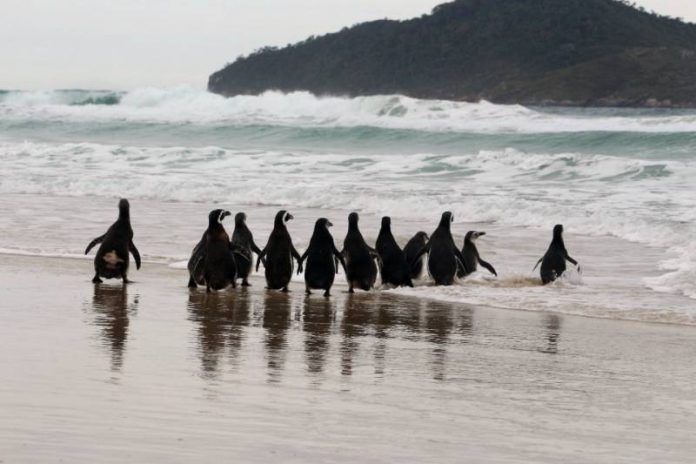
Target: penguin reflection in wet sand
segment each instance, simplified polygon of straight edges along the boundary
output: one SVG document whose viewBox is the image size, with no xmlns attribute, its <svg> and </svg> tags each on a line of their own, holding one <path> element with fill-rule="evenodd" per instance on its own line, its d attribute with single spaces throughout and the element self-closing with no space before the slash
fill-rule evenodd
<svg viewBox="0 0 696 464">
<path fill-rule="evenodd" d="M 437 285 L 443 285 L 448 286 L 453 284 L 458 271 L 459 270 L 467 271 L 461 251 L 457 247 L 451 233 L 451 224 L 454 219 L 451 212 L 445 212 L 442 216 L 439 226 L 432 235 L 426 246 L 417 254 L 415 259 L 419 259 L 423 254 L 428 253 L 428 270 Z"/>
<path fill-rule="evenodd" d="M 229 237 L 221 222 L 232 213 L 228 211 L 217 209 L 209 213 L 208 227 L 201 240 L 194 249 L 188 264 L 190 274 L 189 287 L 195 288 L 199 285 L 205 285 L 207 292 L 214 290 L 222 290 L 229 286 L 235 287 L 236 269 L 235 259 L 231 247 Z"/>
<path fill-rule="evenodd" d="M 266 246 L 259 255 L 256 266 L 257 272 L 259 267 L 259 263 L 263 262 L 265 269 L 265 275 L 268 289 L 282 289 L 283 292 L 288 292 L 288 285 L 291 279 L 294 269 L 294 264 L 293 259 L 297 260 L 299 267 L 298 271 L 302 273 L 302 268 L 301 257 L 293 245 L 292 240 L 286 226 L 287 222 L 294 217 L 283 209 L 276 214 L 274 226 Z"/>
<path fill-rule="evenodd" d="M 422 256 L 416 260 L 416 256 L 420 250 L 425 247 L 429 239 L 427 233 L 420 231 L 408 242 L 404 249 L 406 255 L 407 261 L 411 267 L 411 279 L 417 279 L 422 275 L 424 257 Z"/>
<path fill-rule="evenodd" d="M 397 286 L 406 286 L 413 287 L 409 264 L 406 260 L 406 256 L 397 243 L 391 232 L 391 221 L 390 217 L 383 217 L 380 230 L 376 244 L 376 248 L 381 260 L 381 265 L 380 269 L 383 285 L 387 284 Z"/>
<path fill-rule="evenodd" d="M 133 241 L 133 232 L 130 221 L 130 211 L 128 199 L 121 199 L 119 203 L 119 216 L 116 222 L 109 228 L 105 234 L 93 240 L 86 248 L 85 255 L 96 245 L 101 243 L 94 260 L 95 275 L 91 282 L 96 284 L 103 282 L 99 277 L 108 279 L 121 278 L 125 284 L 129 283 L 127 276 L 129 264 L 129 253 L 133 254 L 137 269 L 140 269 L 141 263 L 140 255 Z"/>
<path fill-rule="evenodd" d="M 240 212 L 235 217 L 235 227 L 231 241 L 237 267 L 237 277 L 242 279 L 242 286 L 249 286 L 248 280 L 253 264 L 253 253 L 260 255 L 261 251 L 255 243 L 253 238 L 253 234 L 246 225 L 246 213 Z"/>
<path fill-rule="evenodd" d="M 359 217 L 357 213 L 354 212 L 349 215 L 348 225 L 348 231 L 344 241 L 344 248 L 341 254 L 345 259 L 345 266 L 347 280 L 349 287 L 349 293 L 354 293 L 354 286 L 367 292 L 374 287 L 377 276 L 377 266 L 374 260 L 379 260 L 379 256 L 376 250 L 368 246 L 358 227 Z"/>
<path fill-rule="evenodd" d="M 534 270 L 541 264 L 541 278 L 544 285 L 552 282 L 559 278 L 566 271 L 566 260 L 577 266 L 578 272 L 581 272 L 578 262 L 569 255 L 565 247 L 563 236 L 563 225 L 556 225 L 553 230 L 553 239 L 546 253 L 535 265 Z"/>
<path fill-rule="evenodd" d="M 337 272 L 336 259 L 340 261 L 345 271 L 346 267 L 343 257 L 335 246 L 333 238 L 328 229 L 333 225 L 327 218 L 320 218 L 316 222 L 314 231 L 307 249 L 300 259 L 300 268 L 305 259 L 307 260 L 304 273 L 307 295 L 311 294 L 311 289 L 325 290 L 324 296 L 328 297 Z"/>
<path fill-rule="evenodd" d="M 458 277 L 464 277 L 473 273 L 476 271 L 479 264 L 497 277 L 497 273 L 492 265 L 482 259 L 481 258 L 477 248 L 475 242 L 479 237 L 486 235 L 486 232 L 469 231 L 465 237 L 462 253 L 464 260 L 465 272 L 462 268 L 458 272 Z"/>
</svg>

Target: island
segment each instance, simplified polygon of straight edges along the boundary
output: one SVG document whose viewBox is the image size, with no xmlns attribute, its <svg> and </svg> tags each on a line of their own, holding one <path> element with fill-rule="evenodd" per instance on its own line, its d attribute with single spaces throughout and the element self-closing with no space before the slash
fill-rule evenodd
<svg viewBox="0 0 696 464">
<path fill-rule="evenodd" d="M 536 106 L 649 107 L 696 108 L 696 25 L 645 11 L 627 2 L 615 0 L 456 0 L 436 7 L 430 14 L 404 21 L 382 20 L 368 22 L 281 48 L 266 47 L 237 59 L 209 77 L 208 91 L 226 96 L 254 95 L 269 91 L 308 91 L 316 95 L 359 96 L 397 94 L 418 98 L 463 101 L 489 101 L 494 103 Z"/>
</svg>

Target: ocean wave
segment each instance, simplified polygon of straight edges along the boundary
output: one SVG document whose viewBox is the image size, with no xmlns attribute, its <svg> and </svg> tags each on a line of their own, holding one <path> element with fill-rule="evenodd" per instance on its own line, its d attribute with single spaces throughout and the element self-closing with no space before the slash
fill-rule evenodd
<svg viewBox="0 0 696 464">
<path fill-rule="evenodd" d="M 684 111 L 676 113 L 642 110 L 617 112 L 597 110 L 593 113 L 569 110 L 543 111 L 515 105 L 498 105 L 486 102 L 472 103 L 437 100 L 422 100 L 396 95 L 348 98 L 344 97 L 317 97 L 305 92 L 284 93 L 268 92 L 258 96 L 241 96 L 226 98 L 187 86 L 170 88 L 146 88 L 125 92 L 72 90 L 37 92 L 23 92 L 13 91 L 0 93 L 0 118 L 11 120 L 54 120 L 79 122 L 120 121 L 181 124 L 254 125 L 329 128 L 354 127 L 370 127 L 438 132 L 491 134 L 560 133 L 593 132 L 685 133 L 696 132 L 696 113 Z"/>
<path fill-rule="evenodd" d="M 31 108 L 71 106 L 112 105 L 119 105 L 124 92 L 120 92 L 107 90 L 95 90 L 65 89 L 63 90 L 37 91 L 30 92 L 24 91 L 0 90 L 0 105 L 16 108 Z"/>
<path fill-rule="evenodd" d="M 0 193 L 28 193 L 67 196 L 128 196 L 132 198 L 205 203 L 221 202 L 243 206 L 288 206 L 315 209 L 351 208 L 377 216 L 388 214 L 401 221 L 436 222 L 441 211 L 452 210 L 457 220 L 550 230 L 556 222 L 590 236 L 612 236 L 669 250 L 668 258 L 662 263 L 664 275 L 646 280 L 646 284 L 657 290 L 679 292 L 696 299 L 696 249 L 688 243 L 696 234 L 696 204 L 693 198 L 693 179 L 696 175 L 696 161 L 657 161 L 572 153 L 545 154 L 525 153 L 517 150 L 485 151 L 455 155 L 420 154 L 406 156 L 223 149 L 218 147 L 142 147 L 95 144 L 0 143 Z"/>
</svg>

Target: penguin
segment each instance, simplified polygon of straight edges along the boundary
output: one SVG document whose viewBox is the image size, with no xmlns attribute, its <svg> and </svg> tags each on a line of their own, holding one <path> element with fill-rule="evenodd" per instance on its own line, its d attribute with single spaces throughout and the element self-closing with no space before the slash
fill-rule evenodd
<svg viewBox="0 0 696 464">
<path fill-rule="evenodd" d="M 553 230 L 553 239 L 548 249 L 543 257 L 535 264 L 534 271 L 541 263 L 541 268 L 540 273 L 543 284 L 545 285 L 554 281 L 560 277 L 566 271 L 566 261 L 570 262 L 578 268 L 578 272 L 581 272 L 578 262 L 569 255 L 564 244 L 563 233 L 564 229 L 562 225 L 556 225 Z"/>
<path fill-rule="evenodd" d="M 399 286 L 406 286 L 413 287 L 409 263 L 406 260 L 406 255 L 399 246 L 393 236 L 391 230 L 391 218 L 386 216 L 382 218 L 381 227 L 376 244 L 376 248 L 381 260 L 380 270 L 383 285 L 388 284 Z"/>
<path fill-rule="evenodd" d="M 486 235 L 485 232 L 470 231 L 465 235 L 464 245 L 462 249 L 462 253 L 466 270 L 459 269 L 457 276 L 461 278 L 471 274 L 476 271 L 479 264 L 485 268 L 496 277 L 497 273 L 492 265 L 482 259 L 481 258 L 477 248 L 475 242 L 479 237 Z"/>
<path fill-rule="evenodd" d="M 201 240 L 194 249 L 188 264 L 190 275 L 189 288 L 195 288 L 199 285 L 205 285 L 207 292 L 222 290 L 229 286 L 236 287 L 236 263 L 229 237 L 222 223 L 225 218 L 232 214 L 228 211 L 217 209 L 209 212 L 208 227 Z"/>
<path fill-rule="evenodd" d="M 419 257 L 416 261 L 415 257 L 420 250 L 426 245 L 429 239 L 427 233 L 420 231 L 408 242 L 404 249 L 406 256 L 407 262 L 411 264 L 411 279 L 417 279 L 421 276 L 423 268 L 423 257 Z"/>
<path fill-rule="evenodd" d="M 328 229 L 334 225 L 327 218 L 321 218 L 316 221 L 314 231 L 308 247 L 300 260 L 300 268 L 306 259 L 305 274 L 306 293 L 309 295 L 312 289 L 316 289 L 325 290 L 324 296 L 329 298 L 331 289 L 337 272 L 336 260 L 340 261 L 345 271 L 346 265 L 343 257 L 335 246 L 333 238 Z"/>
<path fill-rule="evenodd" d="M 86 256 L 95 245 L 100 244 L 94 261 L 95 275 L 91 282 L 97 284 L 102 282 L 101 278 L 109 279 L 116 278 L 121 278 L 124 284 L 130 283 L 127 277 L 127 273 L 129 265 L 129 251 L 133 256 L 138 270 L 141 265 L 140 253 L 133 242 L 133 232 L 130 221 L 130 208 L 128 200 L 122 198 L 119 202 L 119 216 L 116 222 L 109 228 L 105 234 L 94 239 L 85 249 Z"/>
<path fill-rule="evenodd" d="M 451 224 L 454 219 L 451 212 L 445 212 L 442 215 L 438 228 L 434 231 L 425 247 L 421 249 L 416 256 L 415 260 L 419 259 L 423 254 L 428 253 L 428 270 L 437 285 L 452 285 L 459 269 L 467 271 L 461 251 L 457 247 L 451 233 Z"/>
<path fill-rule="evenodd" d="M 354 212 L 349 215 L 348 222 L 348 231 L 344 241 L 344 245 L 341 255 L 345 260 L 345 264 L 346 276 L 349 287 L 349 293 L 354 293 L 354 287 L 367 291 L 373 288 L 375 284 L 377 276 L 377 265 L 374 260 L 379 260 L 379 256 L 376 250 L 367 245 L 358 227 L 359 217 L 358 213 Z"/>
<path fill-rule="evenodd" d="M 293 245 L 292 240 L 286 226 L 287 222 L 293 219 L 293 216 L 285 210 L 281 210 L 276 215 L 274 223 L 274 228 L 265 247 L 259 255 L 256 266 L 257 271 L 262 260 L 265 268 L 265 275 L 267 283 L 267 289 L 282 289 L 283 292 L 288 292 L 288 285 L 291 279 L 294 269 L 294 264 L 293 259 L 298 260 L 298 272 L 302 272 L 302 266 L 301 257 Z"/>
<path fill-rule="evenodd" d="M 237 268 L 237 277 L 242 279 L 242 286 L 251 286 L 248 282 L 248 277 L 251 272 L 253 265 L 253 257 L 252 253 L 259 255 L 261 251 L 254 241 L 252 233 L 246 225 L 246 214 L 242 212 L 236 214 L 235 219 L 235 228 L 232 236 L 231 243 L 234 251 Z"/>
</svg>

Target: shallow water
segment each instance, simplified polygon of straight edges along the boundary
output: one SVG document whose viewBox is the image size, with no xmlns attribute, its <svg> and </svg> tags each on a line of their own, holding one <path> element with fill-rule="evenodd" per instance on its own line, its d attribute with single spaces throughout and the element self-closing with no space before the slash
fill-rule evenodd
<svg viewBox="0 0 696 464">
<path fill-rule="evenodd" d="M 356 98 L 317 98 L 303 92 L 227 99 L 182 86 L 170 89 L 140 89 L 129 92 L 91 91 L 0 92 L 0 252 L 76 256 L 114 220 L 116 197 L 127 196 L 131 201 L 137 243 L 146 260 L 175 264 L 185 259 L 205 227 L 208 210 L 218 207 L 246 211 L 258 242 L 264 243 L 277 209 L 290 209 L 298 218 L 290 227 L 298 247 L 306 246 L 316 217 L 331 218 L 337 243 L 342 241 L 348 212 L 360 211 L 364 235 L 374 241 L 381 215 L 391 215 L 398 240 L 403 244 L 418 230 L 432 232 L 444 210 L 454 211 L 454 233 L 459 244 L 469 229 L 488 231 L 479 244 L 485 258 L 499 270 L 500 280 L 492 281 L 483 273 L 451 289 L 422 288 L 406 292 L 415 296 L 525 310 L 546 310 L 599 317 L 688 324 L 696 321 L 696 245 L 696 205 L 693 179 L 696 172 L 696 113 L 678 110 L 539 109 L 479 103 L 416 100 L 400 96 Z M 533 265 L 545 251 L 555 223 L 565 224 L 568 248 L 584 268 L 584 276 L 571 273 L 560 285 L 542 290 L 534 285 Z"/>
<path fill-rule="evenodd" d="M 0 459 L 4 462 L 208 462 L 266 462 L 272 458 L 287 462 L 461 462 L 462 458 L 479 462 L 692 462 L 695 409 L 694 328 L 598 320 L 544 313 L 495 310 L 474 305 L 452 304 L 375 292 L 350 296 L 337 289 L 331 299 L 304 296 L 297 284 L 290 295 L 263 291 L 258 278 L 251 289 L 208 295 L 201 291 L 188 292 L 183 272 L 152 263 L 133 275 L 137 282 L 125 288 L 119 285 L 91 286 L 89 261 L 0 256 L 0 276 L 5 284 L 0 315 Z"/>
</svg>

